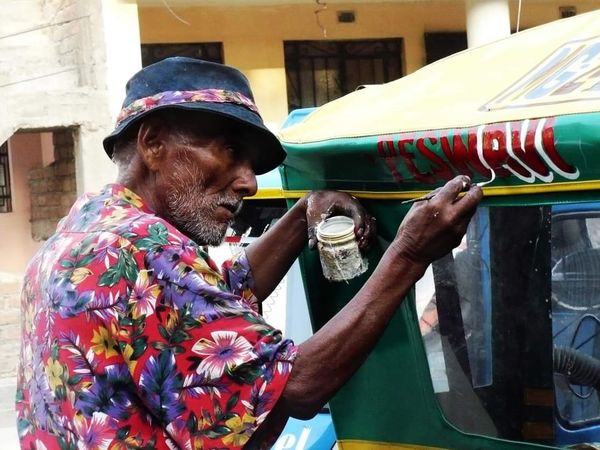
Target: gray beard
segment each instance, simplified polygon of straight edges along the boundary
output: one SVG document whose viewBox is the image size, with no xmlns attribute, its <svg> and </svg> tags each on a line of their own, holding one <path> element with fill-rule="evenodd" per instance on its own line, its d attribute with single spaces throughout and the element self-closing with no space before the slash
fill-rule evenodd
<svg viewBox="0 0 600 450">
<path fill-rule="evenodd" d="M 225 205 L 232 209 L 236 208 L 234 216 L 240 211 L 242 202 L 236 195 L 228 195 L 223 193 L 209 197 L 205 195 L 206 181 L 204 175 L 194 162 L 183 154 L 181 159 L 176 166 L 173 175 L 169 181 L 169 190 L 167 194 L 168 221 L 178 229 L 200 245 L 218 246 L 222 243 L 228 228 L 234 220 L 231 220 L 227 223 L 218 222 L 214 216 L 218 207 Z M 181 181 L 185 179 L 185 184 Z"/>
<path fill-rule="evenodd" d="M 170 192 L 168 196 L 167 202 L 169 209 L 171 222 L 174 226 L 200 245 L 218 246 L 222 243 L 228 228 L 233 221 L 232 220 L 227 223 L 216 222 L 211 216 L 221 203 L 232 203 L 225 196 L 221 196 L 214 201 L 209 202 L 203 195 L 198 192 L 191 193 L 189 192 L 184 193 Z M 189 200 L 196 198 L 195 205 Z"/>
</svg>

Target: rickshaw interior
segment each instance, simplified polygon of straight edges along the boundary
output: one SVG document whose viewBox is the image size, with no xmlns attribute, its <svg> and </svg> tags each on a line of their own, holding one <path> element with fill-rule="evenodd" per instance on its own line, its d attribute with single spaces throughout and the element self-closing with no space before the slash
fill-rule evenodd
<svg viewBox="0 0 600 450">
<path fill-rule="evenodd" d="M 600 408 L 597 390 L 600 386 L 600 203 L 572 203 L 552 206 L 492 206 L 480 208 L 471 223 L 462 245 L 451 254 L 434 263 L 427 276 L 416 285 L 416 299 L 421 331 L 428 359 L 434 391 L 446 419 L 462 431 L 512 440 L 534 442 L 562 447 L 600 440 Z"/>
</svg>

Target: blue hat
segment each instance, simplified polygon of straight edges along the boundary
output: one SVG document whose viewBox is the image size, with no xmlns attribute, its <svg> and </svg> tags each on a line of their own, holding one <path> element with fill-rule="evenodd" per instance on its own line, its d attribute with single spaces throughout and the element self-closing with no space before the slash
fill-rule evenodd
<svg viewBox="0 0 600 450">
<path fill-rule="evenodd" d="M 276 136 L 266 128 L 256 106 L 247 78 L 239 70 L 224 65 L 186 57 L 171 57 L 144 68 L 133 76 L 126 85 L 126 97 L 121 111 L 117 119 L 115 130 L 104 139 L 103 144 L 106 153 L 112 158 L 114 141 L 135 123 L 157 110 L 172 109 L 207 112 L 232 120 L 241 125 L 247 140 L 256 150 L 251 157 L 254 170 L 259 175 L 277 167 L 285 158 L 286 154 Z"/>
</svg>

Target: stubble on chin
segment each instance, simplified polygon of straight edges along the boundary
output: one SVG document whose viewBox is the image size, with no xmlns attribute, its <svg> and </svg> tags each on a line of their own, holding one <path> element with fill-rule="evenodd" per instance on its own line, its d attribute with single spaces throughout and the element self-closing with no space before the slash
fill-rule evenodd
<svg viewBox="0 0 600 450">
<path fill-rule="evenodd" d="M 205 180 L 200 170 L 194 170 L 194 165 L 182 161 L 177 167 L 174 176 L 170 179 L 166 194 L 167 211 L 165 219 L 183 233 L 199 245 L 217 246 L 222 243 L 228 228 L 233 221 L 221 222 L 216 219 L 216 211 L 220 203 L 227 202 L 226 195 L 207 197 L 205 193 Z"/>
<path fill-rule="evenodd" d="M 210 205 L 203 193 L 198 192 L 194 193 L 188 192 L 169 192 L 167 199 L 169 214 L 169 220 L 175 227 L 193 240 L 198 244 L 202 245 L 217 246 L 221 244 L 232 221 L 224 222 L 220 222 L 216 220 L 215 215 L 216 205 Z"/>
</svg>

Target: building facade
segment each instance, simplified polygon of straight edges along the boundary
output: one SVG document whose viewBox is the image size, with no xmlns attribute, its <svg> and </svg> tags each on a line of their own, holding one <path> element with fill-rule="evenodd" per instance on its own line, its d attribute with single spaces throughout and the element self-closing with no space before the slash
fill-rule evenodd
<svg viewBox="0 0 600 450">
<path fill-rule="evenodd" d="M 122 100 L 126 80 L 144 64 L 178 53 L 220 61 L 238 67 L 247 75 L 254 90 L 257 103 L 268 126 L 277 131 L 290 110 L 297 107 L 316 106 L 341 96 L 362 84 L 381 83 L 409 74 L 442 56 L 467 47 L 467 40 L 479 43 L 570 15 L 600 8 L 600 0 L 578 0 L 565 7 L 560 1 L 530 0 L 519 10 L 517 1 L 501 0 L 374 1 L 347 3 L 337 1 L 211 0 L 9 0 L 0 30 L 0 89 L 6 102 L 0 112 L 0 190 L 0 255 L 0 279 L 18 280 L 31 255 L 66 212 L 78 193 L 96 189 L 115 177 L 114 168 L 101 149 L 101 138 L 111 130 Z"/>
</svg>

